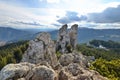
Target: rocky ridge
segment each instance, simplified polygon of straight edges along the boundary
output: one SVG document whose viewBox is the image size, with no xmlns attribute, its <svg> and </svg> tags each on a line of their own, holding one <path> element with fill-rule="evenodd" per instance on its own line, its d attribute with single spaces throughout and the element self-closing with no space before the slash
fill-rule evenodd
<svg viewBox="0 0 120 80">
<path fill-rule="evenodd" d="M 88 62 L 85 56 L 78 52 L 74 50 L 77 43 L 76 41 L 77 31 L 77 24 L 73 25 L 69 32 L 67 32 L 67 25 L 63 25 L 58 34 L 58 39 L 56 43 L 55 42 L 51 40 L 50 34 L 45 32 L 39 34 L 35 39 L 30 41 L 29 44 L 29 46 L 24 55 L 21 62 L 17 64 L 9 64 L 4 67 L 0 72 L 0 80 L 107 80 L 105 77 L 101 76 L 98 72 L 91 70 L 88 69 Z M 58 59 L 56 53 L 57 51 L 61 52 L 61 55 Z M 70 52 L 67 46 L 67 45 L 71 46 L 71 50 Z"/>
</svg>

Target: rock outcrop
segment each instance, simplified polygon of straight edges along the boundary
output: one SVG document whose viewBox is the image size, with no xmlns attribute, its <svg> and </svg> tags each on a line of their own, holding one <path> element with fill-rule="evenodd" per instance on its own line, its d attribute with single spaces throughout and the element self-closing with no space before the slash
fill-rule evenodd
<svg viewBox="0 0 120 80">
<path fill-rule="evenodd" d="M 55 72 L 52 68 L 42 65 L 40 66 L 34 67 L 28 74 L 26 77 L 26 80 L 57 80 L 57 76 Z"/>
<path fill-rule="evenodd" d="M 23 77 L 27 75 L 30 70 L 32 70 L 33 66 L 34 67 L 36 66 L 33 64 L 28 63 L 24 62 L 26 63 L 13 64 L 9 64 L 4 67 L 0 72 L 0 80 L 16 80 Z"/>
<path fill-rule="evenodd" d="M 59 29 L 58 37 L 56 47 L 57 51 L 61 52 L 62 53 L 67 53 L 72 52 L 72 50 L 76 48 L 77 40 L 77 35 L 78 25 L 76 24 L 72 25 L 71 29 L 69 30 L 67 30 L 67 26 L 68 27 L 66 23 L 65 25 L 61 26 L 63 27 Z"/>
<path fill-rule="evenodd" d="M 29 46 L 24 55 L 21 62 L 17 64 L 9 64 L 4 67 L 0 72 L 0 80 L 108 80 L 102 76 L 97 72 L 92 70 L 89 70 L 88 66 L 88 62 L 85 56 L 80 53 L 75 51 L 75 50 L 68 54 L 68 51 L 66 51 L 67 47 L 66 45 L 67 43 L 71 45 L 73 49 L 74 49 L 77 43 L 76 41 L 77 33 L 77 25 L 73 25 L 69 32 L 67 32 L 67 25 L 64 25 L 59 31 L 59 38 L 57 44 L 58 45 L 62 46 L 61 47 L 60 51 L 61 51 L 65 54 L 61 54 L 61 55 L 58 60 L 56 54 L 56 44 L 51 40 L 50 35 L 49 33 L 44 32 L 39 34 L 36 38 L 37 39 L 32 40 L 29 42 Z M 61 39 L 62 37 L 62 41 Z"/>
<path fill-rule="evenodd" d="M 50 67 L 43 65 L 37 65 L 26 62 L 22 62 L 24 63 L 14 64 L 10 64 L 6 66 L 1 70 L 0 75 L 0 80 L 56 80 L 57 78 L 57 76 L 54 70 L 49 66 Z"/>
<path fill-rule="evenodd" d="M 27 62 L 36 64 L 40 63 L 39 64 L 44 62 L 48 62 L 52 67 L 55 67 L 56 66 L 58 62 L 57 63 L 57 58 L 55 54 L 55 43 L 52 41 L 49 33 L 44 32 L 42 33 L 41 33 L 37 36 L 35 40 L 31 40 L 29 43 L 29 46 L 27 50 L 23 56 L 22 62 Z"/>
<path fill-rule="evenodd" d="M 79 25 L 76 24 L 72 25 L 72 26 L 69 33 L 70 43 L 73 49 L 75 49 L 77 44 L 77 36 L 78 26 Z"/>
</svg>

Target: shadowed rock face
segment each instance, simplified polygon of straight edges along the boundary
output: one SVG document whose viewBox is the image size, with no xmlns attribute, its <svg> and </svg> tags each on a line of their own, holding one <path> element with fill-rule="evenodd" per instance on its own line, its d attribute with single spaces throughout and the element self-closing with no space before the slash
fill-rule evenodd
<svg viewBox="0 0 120 80">
<path fill-rule="evenodd" d="M 65 25 L 61 26 L 63 27 L 59 29 L 58 37 L 57 41 L 56 50 L 62 52 L 60 53 L 64 53 L 66 50 L 66 46 L 69 42 L 69 37 L 67 31 L 67 27 L 68 27 L 66 23 Z"/>
<path fill-rule="evenodd" d="M 72 26 L 69 33 L 70 41 L 70 43 L 74 50 L 76 48 L 77 42 L 77 36 L 78 26 L 79 25 L 76 24 L 72 25 Z"/>
<path fill-rule="evenodd" d="M 61 26 L 63 27 L 59 29 L 58 37 L 56 47 L 56 51 L 58 51 L 62 53 L 68 53 L 73 51 L 71 50 L 76 48 L 77 40 L 77 35 L 78 25 L 76 24 L 72 25 L 71 29 L 68 31 L 67 28 L 68 27 L 66 23 L 65 25 Z M 69 49 L 69 50 L 68 51 L 68 49 Z"/>
<path fill-rule="evenodd" d="M 107 79 L 101 76 L 98 72 L 91 70 L 88 69 L 88 62 L 85 56 L 80 53 L 75 51 L 70 53 L 71 54 L 65 54 L 66 48 L 66 45 L 62 44 L 68 42 L 74 49 L 76 45 L 77 27 L 77 25 L 73 25 L 70 30 L 71 31 L 67 32 L 67 25 L 65 25 L 60 29 L 59 34 L 58 41 L 57 45 L 61 45 L 61 50 L 65 53 L 61 55 L 59 59 L 58 60 L 55 53 L 56 51 L 56 47 L 55 46 L 56 44 L 51 40 L 50 35 L 49 33 L 44 32 L 39 34 L 35 39 L 30 41 L 29 44 L 29 46 L 24 55 L 23 54 L 22 62 L 17 64 L 9 64 L 4 67 L 0 72 L 0 80 L 107 80 Z M 60 36 L 63 36 L 62 41 L 60 37 Z M 64 47 L 65 49 L 63 49 Z"/>
</svg>

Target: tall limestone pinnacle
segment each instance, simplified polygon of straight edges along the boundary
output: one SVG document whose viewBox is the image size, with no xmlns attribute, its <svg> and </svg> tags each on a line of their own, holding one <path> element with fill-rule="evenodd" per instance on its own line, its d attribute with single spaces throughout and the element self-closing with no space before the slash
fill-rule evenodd
<svg viewBox="0 0 120 80">
<path fill-rule="evenodd" d="M 72 25 L 70 30 L 67 29 L 68 25 L 66 24 L 62 26 L 63 27 L 59 29 L 58 37 L 56 46 L 56 50 L 61 52 L 62 53 L 66 53 L 70 52 L 76 48 L 77 40 L 77 35 L 78 25 L 76 24 Z"/>
<path fill-rule="evenodd" d="M 53 41 L 52 40 L 49 33 L 43 32 L 39 34 L 38 35 L 34 40 L 30 40 L 28 48 L 25 52 L 24 54 L 21 62 L 16 64 L 9 64 L 4 67 L 0 72 L 0 80 L 108 80 L 108 79 L 102 76 L 97 72 L 93 70 L 89 70 L 88 66 L 88 62 L 86 57 L 80 53 L 76 51 L 71 51 L 67 48 L 70 48 L 71 45 L 71 49 L 75 49 L 77 42 L 77 32 L 78 26 L 76 23 L 75 26 L 74 24 L 68 32 L 67 25 L 63 25 L 62 28 L 60 28 L 58 35 L 57 43 L 56 43 Z M 56 53 L 56 48 L 59 48 L 59 51 L 63 52 L 59 58 L 58 59 Z M 66 54 L 66 53 L 71 52 L 70 54 Z"/>
<path fill-rule="evenodd" d="M 57 63 L 57 58 L 55 54 L 55 43 L 52 41 L 49 33 L 44 32 L 42 33 L 41 33 L 37 36 L 35 40 L 31 40 L 29 43 L 29 46 L 27 50 L 23 56 L 22 61 L 23 62 L 28 62 L 36 64 L 41 63 L 45 61 L 48 62 L 53 68 Z"/>
</svg>

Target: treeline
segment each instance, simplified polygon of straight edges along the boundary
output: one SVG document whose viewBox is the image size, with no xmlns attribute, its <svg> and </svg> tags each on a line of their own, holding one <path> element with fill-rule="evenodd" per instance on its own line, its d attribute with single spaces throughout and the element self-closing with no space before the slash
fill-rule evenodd
<svg viewBox="0 0 120 80">
<path fill-rule="evenodd" d="M 90 68 L 95 70 L 97 71 L 102 75 L 109 78 L 111 80 L 120 80 L 120 46 L 119 46 L 120 44 L 118 42 L 110 41 L 94 40 L 89 43 L 93 45 L 96 46 L 96 47 L 95 47 L 85 44 L 81 44 L 77 45 L 77 48 L 76 49 L 81 52 L 83 52 L 81 53 L 87 56 L 94 56 L 96 59 L 92 64 Z M 95 48 L 99 46 L 99 45 L 103 45 L 105 47 L 109 49 L 107 50 L 105 49 Z"/>
<path fill-rule="evenodd" d="M 111 40 L 106 41 L 100 40 L 93 40 L 89 42 L 90 44 L 96 47 L 100 47 L 98 46 L 101 45 L 109 49 L 120 48 L 120 42 L 111 41 Z"/>
<path fill-rule="evenodd" d="M 20 61 L 22 58 L 23 53 L 24 53 L 28 46 L 28 41 L 19 41 L 19 42 L 7 44 L 7 45 L 0 47 L 0 70 L 7 64 L 12 63 L 16 63 L 20 62 Z"/>
<path fill-rule="evenodd" d="M 87 56 L 93 56 L 97 59 L 101 58 L 109 61 L 115 59 L 120 59 L 120 52 L 115 49 L 114 50 L 112 49 L 107 50 L 103 49 L 96 48 L 89 46 L 88 46 L 85 44 L 79 44 L 78 46 L 77 44 L 77 49 L 76 47 L 77 51 L 83 52 L 81 53 Z"/>
</svg>

